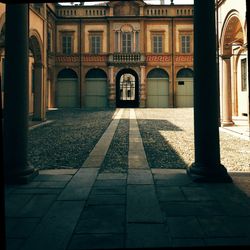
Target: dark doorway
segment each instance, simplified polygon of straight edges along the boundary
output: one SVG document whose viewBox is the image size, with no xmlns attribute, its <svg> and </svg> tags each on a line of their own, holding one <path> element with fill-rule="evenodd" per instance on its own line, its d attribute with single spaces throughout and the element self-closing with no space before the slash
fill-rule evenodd
<svg viewBox="0 0 250 250">
<path fill-rule="evenodd" d="M 118 73 L 116 77 L 116 106 L 125 108 L 128 107 L 128 108 L 132 107 L 134 108 L 139 106 L 139 85 L 138 76 L 136 72 L 134 70 L 130 69 L 124 69 L 119 72 Z"/>
</svg>

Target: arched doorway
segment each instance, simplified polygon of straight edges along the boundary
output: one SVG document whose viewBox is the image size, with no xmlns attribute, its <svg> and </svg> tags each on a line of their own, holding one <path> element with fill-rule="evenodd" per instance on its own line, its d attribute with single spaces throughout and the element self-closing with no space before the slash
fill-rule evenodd
<svg viewBox="0 0 250 250">
<path fill-rule="evenodd" d="M 67 68 L 62 70 L 58 73 L 56 85 L 56 107 L 61 108 L 76 108 L 80 106 L 79 95 L 79 88 L 78 79 L 77 75 L 75 71 Z"/>
<path fill-rule="evenodd" d="M 193 72 L 192 70 L 188 68 L 184 68 L 184 69 L 179 70 L 177 74 L 177 78 L 176 92 L 176 107 L 193 107 Z"/>
<path fill-rule="evenodd" d="M 103 108 L 107 107 L 108 100 L 107 99 L 107 76 L 105 72 L 101 69 L 90 69 L 87 73 L 85 79 L 86 92 L 85 93 L 85 107 L 88 108 Z"/>
<path fill-rule="evenodd" d="M 119 107 L 138 107 L 139 105 L 139 85 L 138 76 L 136 72 L 134 70 L 130 69 L 124 69 L 120 71 L 119 71 L 116 77 L 116 106 Z"/>
<path fill-rule="evenodd" d="M 35 31 L 31 31 L 30 33 L 31 35 L 29 39 L 29 49 L 30 53 L 29 58 L 30 79 L 30 88 L 31 92 L 29 96 L 30 96 L 30 105 L 33 105 L 33 110 L 31 106 L 30 108 L 33 112 L 33 120 L 44 120 L 45 118 L 45 109 L 46 111 L 45 102 L 45 98 L 44 100 L 45 93 L 43 81 L 43 74 L 44 68 L 43 70 L 42 48 L 42 43 L 39 34 Z"/>
<path fill-rule="evenodd" d="M 154 108 L 165 108 L 169 106 L 169 76 L 168 74 L 165 70 L 158 68 L 154 69 L 152 69 L 147 75 L 147 107 Z"/>
</svg>

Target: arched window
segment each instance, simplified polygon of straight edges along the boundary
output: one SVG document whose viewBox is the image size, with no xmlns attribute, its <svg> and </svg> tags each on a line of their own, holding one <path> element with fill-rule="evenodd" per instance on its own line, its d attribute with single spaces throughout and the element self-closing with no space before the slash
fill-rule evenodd
<svg viewBox="0 0 250 250">
<path fill-rule="evenodd" d="M 178 71 L 177 76 L 177 78 L 193 78 L 193 71 L 191 69 L 187 68 L 186 69 L 182 69 Z"/>
<path fill-rule="evenodd" d="M 65 69 L 61 70 L 58 74 L 57 78 L 77 78 L 77 75 L 75 71 L 71 69 Z"/>
<path fill-rule="evenodd" d="M 147 78 L 164 78 L 168 79 L 169 77 L 168 73 L 164 70 L 162 69 L 160 69 L 156 68 L 158 69 L 153 69 L 148 73 Z"/>
</svg>

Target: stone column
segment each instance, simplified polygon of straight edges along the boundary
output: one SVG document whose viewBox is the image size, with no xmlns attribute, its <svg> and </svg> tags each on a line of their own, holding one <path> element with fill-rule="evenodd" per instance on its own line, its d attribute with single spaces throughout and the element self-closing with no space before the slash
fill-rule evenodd
<svg viewBox="0 0 250 250">
<path fill-rule="evenodd" d="M 108 92 L 109 98 L 109 107 L 115 107 L 116 103 L 115 105 L 115 93 L 116 87 L 115 89 L 114 74 L 114 66 L 109 66 L 109 94 Z"/>
<path fill-rule="evenodd" d="M 139 87 L 140 85 L 140 107 L 146 107 L 146 84 L 145 80 L 146 82 L 145 73 L 145 66 L 140 66 L 141 72 L 141 81 Z"/>
<path fill-rule="evenodd" d="M 232 180 L 228 174 L 226 169 L 220 162 L 219 132 L 218 109 L 219 102 L 218 93 L 218 83 L 216 57 L 215 16 L 215 4 L 214 0 L 194 0 L 194 72 L 194 126 L 195 148 L 195 162 L 187 168 L 187 172 L 194 182 L 231 182 Z"/>
<path fill-rule="evenodd" d="M 222 92 L 222 101 L 223 99 L 222 108 L 222 118 L 221 125 L 224 126 L 231 126 L 234 124 L 232 120 L 232 114 L 231 87 L 231 63 L 230 56 L 226 57 L 224 57 L 226 56 L 222 57 L 223 61 L 223 73 Z"/>
<path fill-rule="evenodd" d="M 4 105 L 4 128 L 3 132 L 4 144 L 4 157 L 5 179 L 6 183 L 26 183 L 33 177 L 39 173 L 27 163 L 27 144 L 28 122 L 28 71 L 28 4 L 25 4 L 6 4 L 6 17 L 5 58 L 5 80 Z"/>
</svg>

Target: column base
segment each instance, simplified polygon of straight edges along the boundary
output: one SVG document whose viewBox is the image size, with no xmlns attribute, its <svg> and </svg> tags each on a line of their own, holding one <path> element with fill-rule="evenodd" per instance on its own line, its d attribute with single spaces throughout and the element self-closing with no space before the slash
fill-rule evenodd
<svg viewBox="0 0 250 250">
<path fill-rule="evenodd" d="M 234 126 L 234 122 L 232 121 L 222 121 L 221 123 L 221 127 Z"/>
<path fill-rule="evenodd" d="M 146 101 L 144 100 L 140 100 L 139 108 L 140 107 L 141 108 L 145 108 L 146 106 Z"/>
<path fill-rule="evenodd" d="M 214 167 L 201 165 L 200 164 L 192 163 L 187 169 L 187 173 L 194 182 L 213 183 L 230 183 L 232 182 L 232 178 L 229 175 L 225 167 L 221 164 L 220 164 L 217 166 L 212 166 Z"/>
<path fill-rule="evenodd" d="M 109 100 L 108 103 L 109 108 L 115 108 L 116 106 L 116 101 L 114 100 Z"/>
<path fill-rule="evenodd" d="M 38 169 L 34 169 L 33 167 L 28 167 L 28 168 L 21 172 L 16 173 L 12 173 L 6 174 L 5 179 L 5 183 L 8 184 L 26 184 L 32 181 L 39 173 Z"/>
</svg>

